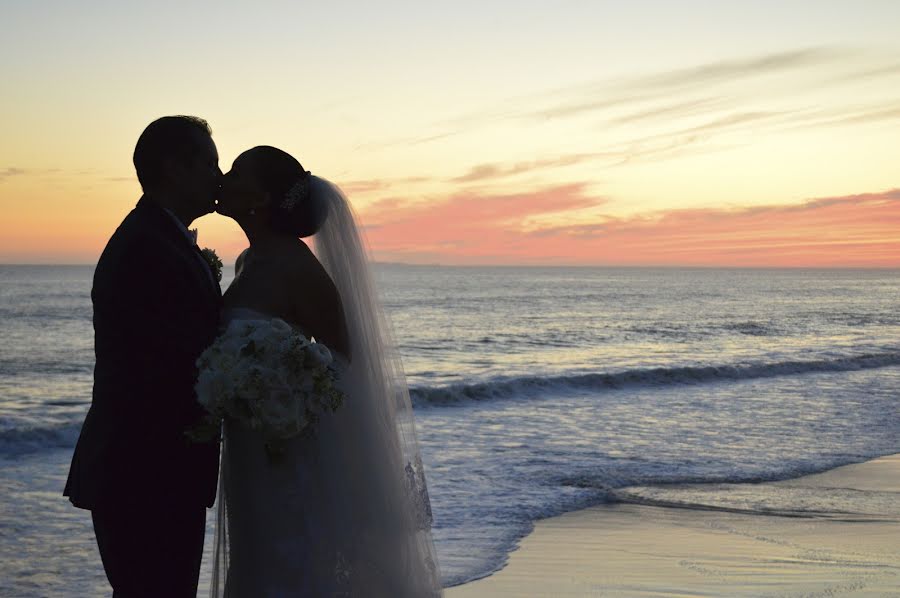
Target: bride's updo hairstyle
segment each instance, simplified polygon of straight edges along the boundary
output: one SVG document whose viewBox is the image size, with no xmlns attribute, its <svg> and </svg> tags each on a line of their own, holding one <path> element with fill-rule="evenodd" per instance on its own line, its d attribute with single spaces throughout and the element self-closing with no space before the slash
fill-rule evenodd
<svg viewBox="0 0 900 598">
<path fill-rule="evenodd" d="M 307 237 L 316 233 L 324 223 L 328 214 L 327 203 L 321 193 L 317 193 L 319 179 L 304 169 L 298 161 L 288 153 L 271 146 L 258 146 L 249 150 L 253 158 L 255 174 L 262 189 L 271 196 L 270 215 L 270 224 L 273 229 L 297 237 Z"/>
</svg>

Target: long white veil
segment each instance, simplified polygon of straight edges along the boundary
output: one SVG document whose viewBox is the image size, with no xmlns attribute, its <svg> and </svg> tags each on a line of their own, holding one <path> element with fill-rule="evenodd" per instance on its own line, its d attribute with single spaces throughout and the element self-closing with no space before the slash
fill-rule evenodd
<svg viewBox="0 0 900 598">
<path fill-rule="evenodd" d="M 350 458 L 365 456 L 366 463 L 358 463 L 356 470 L 361 479 L 354 483 L 366 496 L 357 498 L 371 509 L 361 520 L 362 529 L 385 527 L 383 522 L 394 522 L 377 532 L 387 544 L 379 547 L 376 543 L 371 547 L 395 562 L 388 566 L 397 577 L 397 596 L 431 596 L 441 594 L 440 576 L 431 533 L 432 514 L 415 429 L 414 416 L 402 364 L 374 283 L 369 255 L 349 202 L 337 186 L 314 175 L 311 179 L 311 196 L 324 199 L 328 207 L 327 219 L 314 238 L 316 254 L 335 284 L 342 299 L 352 350 L 353 361 L 348 373 L 351 398 L 348 404 L 349 410 L 356 410 L 358 443 Z M 352 405 L 355 398 L 363 404 Z"/>
<path fill-rule="evenodd" d="M 367 251 L 350 204 L 339 188 L 326 180 L 311 176 L 311 196 L 328 206 L 327 220 L 314 237 L 315 253 L 336 286 L 342 300 L 352 349 L 352 363 L 342 372 L 339 383 L 347 398 L 338 412 L 321 417 L 315 437 L 303 450 L 302 482 L 307 536 L 296 541 L 314 546 L 300 566 L 313 569 L 309 575 L 323 577 L 312 595 L 419 597 L 442 596 L 441 579 L 431 535 L 431 511 L 415 429 L 414 417 L 403 370 L 376 288 Z M 211 586 L 213 597 L 224 596 L 229 552 L 224 490 L 227 480 L 220 487 L 214 571 Z M 223 465 L 223 479 L 229 473 Z"/>
</svg>

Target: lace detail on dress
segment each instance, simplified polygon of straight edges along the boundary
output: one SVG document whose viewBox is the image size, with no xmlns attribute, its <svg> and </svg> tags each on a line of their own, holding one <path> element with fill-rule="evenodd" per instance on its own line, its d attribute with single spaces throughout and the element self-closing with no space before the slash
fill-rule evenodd
<svg viewBox="0 0 900 598">
<path fill-rule="evenodd" d="M 421 457 L 417 455 L 414 463 L 408 462 L 405 468 L 407 489 L 415 509 L 416 517 L 416 527 L 420 530 L 427 530 L 431 529 L 433 521 L 432 511 L 424 474 L 424 469 Z"/>
</svg>

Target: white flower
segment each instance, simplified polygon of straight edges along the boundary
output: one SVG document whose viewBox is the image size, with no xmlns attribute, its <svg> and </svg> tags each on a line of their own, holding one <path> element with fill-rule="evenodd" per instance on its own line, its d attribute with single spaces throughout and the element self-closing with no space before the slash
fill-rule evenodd
<svg viewBox="0 0 900 598">
<path fill-rule="evenodd" d="M 223 371 L 216 369 L 203 369 L 200 374 L 195 389 L 197 393 L 198 402 L 208 411 L 212 413 L 217 414 L 220 410 L 219 404 L 223 399 L 227 395 L 230 381 Z"/>
<path fill-rule="evenodd" d="M 334 360 L 329 349 L 323 343 L 314 343 L 308 347 L 307 352 L 314 360 L 318 364 L 322 366 L 327 366 Z"/>
<path fill-rule="evenodd" d="M 210 370 L 205 370 L 200 373 L 195 388 L 198 400 L 202 406 L 208 410 L 212 410 L 217 395 L 213 392 L 212 388 L 213 380 L 218 374 Z"/>
<path fill-rule="evenodd" d="M 228 361 L 239 356 L 241 351 L 247 343 L 246 338 L 241 335 L 226 335 L 214 346 L 217 350 L 213 352 L 212 357 L 220 361 Z"/>
<path fill-rule="evenodd" d="M 254 328 L 247 337 L 247 345 L 253 343 L 256 347 L 257 351 L 264 349 L 270 340 L 271 332 L 263 328 Z"/>
<path fill-rule="evenodd" d="M 234 339 L 242 337 L 246 335 L 250 321 L 246 320 L 233 320 L 228 325 L 224 334 L 218 338 L 219 340 L 228 339 Z"/>
<path fill-rule="evenodd" d="M 332 362 L 331 352 L 322 343 L 313 343 L 282 319 L 266 320 L 237 320 L 230 323 L 223 334 L 196 360 L 199 373 L 196 388 L 198 402 L 215 417 L 229 417 L 259 431 L 267 440 L 285 439 L 304 431 L 317 416 L 332 408 L 333 394 L 316 391 L 318 385 L 334 388 L 334 374 L 324 368 Z"/>
<path fill-rule="evenodd" d="M 288 323 L 281 319 L 276 318 L 271 321 L 271 327 L 274 332 L 278 334 L 283 336 L 287 336 L 293 334 L 294 330 Z"/>
</svg>

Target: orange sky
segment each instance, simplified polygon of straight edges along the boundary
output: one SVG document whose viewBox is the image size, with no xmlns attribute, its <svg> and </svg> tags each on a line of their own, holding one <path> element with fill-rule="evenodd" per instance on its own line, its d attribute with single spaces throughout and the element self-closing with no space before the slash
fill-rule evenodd
<svg viewBox="0 0 900 598">
<path fill-rule="evenodd" d="M 647 0 L 630 3 L 573 3 L 565 12 L 537 2 L 359 5 L 278 3 L 261 8 L 202 1 L 168 7 L 51 0 L 37 4 L 17 3 L 5 10 L 0 29 L 0 71 L 5 77 L 0 112 L 0 263 L 94 263 L 115 227 L 141 195 L 129 158 L 145 124 L 162 114 L 197 114 L 211 123 L 224 171 L 242 150 L 265 143 L 290 151 L 312 172 L 341 184 L 360 215 L 376 259 L 414 263 L 896 267 L 900 268 L 898 212 L 900 117 L 900 2 L 874 0 L 862 6 L 835 0 L 781 2 L 729 3 Z M 237 225 L 212 214 L 197 221 L 202 243 L 230 262 L 247 244 Z"/>
</svg>

